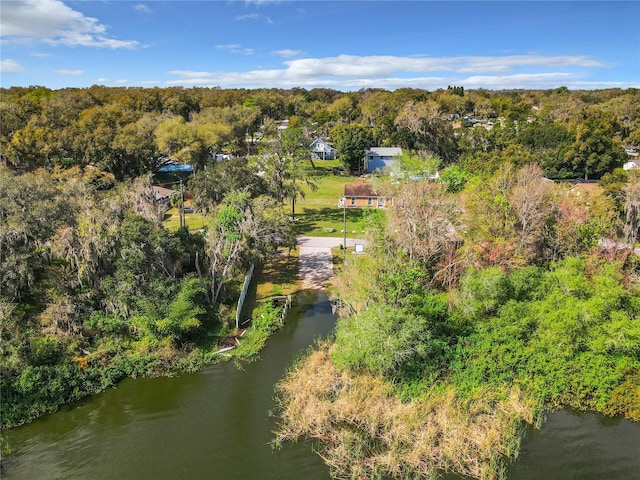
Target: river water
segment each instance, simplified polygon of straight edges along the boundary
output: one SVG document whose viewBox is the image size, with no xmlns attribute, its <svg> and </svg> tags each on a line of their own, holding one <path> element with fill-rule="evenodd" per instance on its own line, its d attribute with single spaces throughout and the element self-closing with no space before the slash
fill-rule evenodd
<svg viewBox="0 0 640 480">
<path fill-rule="evenodd" d="M 325 293 L 306 292 L 299 295 L 288 315 L 286 325 L 270 338 L 258 361 L 238 367 L 231 363 L 213 365 L 198 372 L 173 378 L 127 379 L 114 388 L 6 433 L 13 453 L 6 463 L 2 478 L 17 480 L 175 480 L 244 480 L 329 479 L 329 471 L 308 443 L 290 444 L 275 452 L 270 445 L 275 425 L 268 412 L 273 408 L 274 386 L 295 358 L 318 338 L 326 336 L 336 323 Z M 508 477 L 512 480 L 555 479 L 640 479 L 640 425 L 622 420 L 612 420 L 589 414 L 577 415 L 567 411 L 553 413 L 541 430 L 531 430 L 524 441 L 520 459 L 511 466 Z"/>
</svg>

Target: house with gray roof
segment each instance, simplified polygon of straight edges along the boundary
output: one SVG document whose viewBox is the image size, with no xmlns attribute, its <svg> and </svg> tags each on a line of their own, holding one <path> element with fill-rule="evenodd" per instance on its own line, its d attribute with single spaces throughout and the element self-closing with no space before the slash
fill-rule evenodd
<svg viewBox="0 0 640 480">
<path fill-rule="evenodd" d="M 371 173 L 382 170 L 386 167 L 390 167 L 397 158 L 402 155 L 402 149 L 399 147 L 370 147 L 365 153 L 364 165 L 366 173 Z"/>
<path fill-rule="evenodd" d="M 316 138 L 309 148 L 311 148 L 312 158 L 315 160 L 328 160 L 335 159 L 337 155 L 337 151 L 335 147 L 328 141 L 320 138 Z"/>
</svg>

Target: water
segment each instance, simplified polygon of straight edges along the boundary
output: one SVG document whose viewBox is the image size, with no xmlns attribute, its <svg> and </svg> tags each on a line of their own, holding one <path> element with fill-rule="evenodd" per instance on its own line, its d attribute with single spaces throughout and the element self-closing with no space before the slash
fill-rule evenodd
<svg viewBox="0 0 640 480">
<path fill-rule="evenodd" d="M 627 420 L 610 418 L 595 414 L 563 410 L 552 413 L 540 430 L 530 429 L 522 444 L 519 460 L 512 465 L 509 472 L 509 480 L 627 480 L 640 479 L 640 424 Z"/>
<path fill-rule="evenodd" d="M 289 444 L 274 453 L 270 445 L 275 425 L 268 412 L 273 406 L 274 386 L 295 358 L 318 338 L 327 334 L 336 322 L 324 293 L 306 293 L 299 296 L 288 316 L 286 325 L 270 339 L 259 360 L 240 369 L 229 363 L 214 365 L 194 374 L 183 375 L 175 378 L 127 379 L 114 388 L 7 433 L 12 450 L 2 477 L 11 480 L 147 480 L 217 480 L 288 480 L 329 480 L 329 471 L 309 443 Z M 589 414 L 578 414 L 565 410 L 551 414 L 541 430 L 529 430 L 523 443 L 520 458 L 509 469 L 509 480 L 617 480 L 640 479 L 640 424 Z"/>
<path fill-rule="evenodd" d="M 114 388 L 24 426 L 7 432 L 13 455 L 7 461 L 3 478 L 18 480 L 56 479 L 113 480 L 279 479 L 329 479 L 329 470 L 307 442 L 288 446 L 274 452 L 270 445 L 275 424 L 268 411 L 273 408 L 274 386 L 295 358 L 319 337 L 327 335 L 336 322 L 330 304 L 324 293 L 304 293 L 288 313 L 286 325 L 270 339 L 259 360 L 239 369 L 231 363 L 213 365 L 199 372 L 173 378 L 127 379 Z"/>
</svg>

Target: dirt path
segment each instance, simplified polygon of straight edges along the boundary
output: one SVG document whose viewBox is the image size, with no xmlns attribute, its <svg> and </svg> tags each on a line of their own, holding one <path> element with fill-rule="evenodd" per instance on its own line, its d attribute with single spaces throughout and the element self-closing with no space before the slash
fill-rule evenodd
<svg viewBox="0 0 640 480">
<path fill-rule="evenodd" d="M 323 289 L 333 274 L 333 261 L 331 251 L 332 248 L 339 247 L 343 242 L 343 238 L 335 237 L 298 237 L 299 255 L 299 274 L 303 282 L 303 289 Z M 362 240 L 352 239 L 347 239 L 347 246 L 352 246 L 356 243 L 363 243 Z"/>
</svg>

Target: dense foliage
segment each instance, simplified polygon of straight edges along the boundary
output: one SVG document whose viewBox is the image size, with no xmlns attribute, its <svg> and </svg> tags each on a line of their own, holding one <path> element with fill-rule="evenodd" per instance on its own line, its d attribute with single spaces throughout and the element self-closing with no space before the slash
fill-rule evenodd
<svg viewBox="0 0 640 480">
<path fill-rule="evenodd" d="M 2 427 L 18 424 L 130 375 L 149 375 L 190 368 L 212 357 L 212 349 L 226 332 L 240 277 L 251 263 L 262 263 L 278 244 L 294 245 L 290 219 L 296 216 L 296 202 L 315 185 L 308 148 L 315 137 L 331 137 L 345 170 L 359 171 L 364 149 L 374 145 L 403 147 L 407 154 L 394 180 L 431 175 L 438 164 L 442 169 L 439 183 L 414 182 L 380 185 L 395 200 L 387 215 L 366 215 L 372 235 L 368 256 L 351 263 L 337 280 L 343 314 L 330 357 L 340 375 L 369 375 L 408 403 L 438 391 L 458 414 L 485 394 L 486 405 L 468 409 L 476 413 L 495 405 L 535 405 L 534 412 L 567 404 L 636 418 L 640 417 L 636 273 L 634 260 L 625 245 L 635 245 L 640 225 L 640 180 L 620 169 L 627 157 L 622 146 L 640 145 L 640 91 L 629 90 L 496 92 L 455 87 L 447 90 L 364 90 L 348 93 L 331 90 L 124 88 L 49 89 L 36 86 L 0 88 L 0 311 Z M 169 231 L 161 225 L 164 211 L 151 190 L 152 174 L 174 160 L 192 165 L 195 173 L 186 185 L 207 227 L 201 232 Z M 603 195 L 594 195 L 543 179 L 602 178 Z M 257 331 L 270 332 L 276 315 L 268 309 Z M 501 418 L 509 429 L 523 416 L 507 410 Z M 618 240 L 618 247 L 599 248 L 604 238 Z M 236 158 L 216 162 L 222 153 Z"/>
<path fill-rule="evenodd" d="M 17 168 L 28 169 L 92 165 L 121 179 L 134 177 L 161 168 L 169 158 L 193 165 L 198 170 L 208 164 L 213 155 L 223 152 L 237 156 L 256 155 L 261 139 L 272 134 L 282 119 L 289 118 L 289 125 L 304 130 L 307 146 L 316 137 L 331 137 L 346 168 L 356 170 L 360 168 L 362 150 L 371 146 L 396 146 L 437 156 L 446 165 L 459 161 L 468 173 L 493 172 L 505 161 L 519 167 L 535 159 L 549 178 L 598 178 L 624 162 L 625 156 L 622 145 L 640 145 L 640 94 L 637 89 L 586 91 L 570 91 L 565 88 L 541 91 L 497 92 L 482 90 L 472 91 L 459 87 L 431 92 L 413 89 L 384 90 L 370 89 L 347 93 L 326 89 L 313 90 L 174 88 L 110 88 L 98 86 L 82 89 L 49 90 L 43 86 L 4 88 L 0 90 L 0 140 L 3 161 Z"/>
<path fill-rule="evenodd" d="M 322 452 L 337 476 L 411 478 L 444 470 L 481 478 L 499 478 L 506 473 L 505 460 L 517 457 L 522 422 L 539 424 L 547 411 L 566 406 L 640 420 L 640 289 L 636 256 L 630 244 L 624 242 L 625 232 L 639 232 L 635 216 L 637 175 L 622 178 L 625 206 L 617 212 L 611 191 L 603 189 L 589 192 L 546 180 L 540 167 L 528 164 L 517 170 L 504 164 L 492 174 L 460 178 L 463 170 L 450 170 L 440 183 L 412 182 L 387 186 L 394 195 L 394 203 L 385 214 L 369 215 L 369 255 L 350 258 L 334 282 L 334 295 L 341 313 L 333 343 L 321 346 L 295 368 L 280 385 L 282 424 L 278 440 L 309 436 L 322 440 Z M 308 379 L 310 369 L 322 372 L 321 384 Z"/>
<path fill-rule="evenodd" d="M 261 264 L 280 242 L 291 242 L 283 213 L 272 206 L 273 200 L 227 184 L 225 196 L 208 199 L 210 229 L 192 233 L 183 228 L 171 233 L 161 225 L 164 208 L 156 202 L 149 175 L 121 184 L 110 190 L 101 190 L 105 176 L 87 167 L 17 174 L 0 166 L 0 291 L 2 427 L 18 424 L 92 392 L 99 391 L 126 376 L 159 374 L 198 366 L 229 328 L 229 311 L 237 301 L 236 276 L 244 274 L 250 264 Z"/>
</svg>

